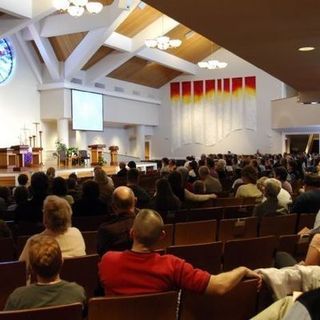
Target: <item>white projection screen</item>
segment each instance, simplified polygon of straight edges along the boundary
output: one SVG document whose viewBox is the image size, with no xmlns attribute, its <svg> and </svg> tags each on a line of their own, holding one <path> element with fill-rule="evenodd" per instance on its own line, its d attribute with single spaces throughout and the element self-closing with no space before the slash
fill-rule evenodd
<svg viewBox="0 0 320 320">
<path fill-rule="evenodd" d="M 78 90 L 71 90 L 72 102 L 72 130 L 95 131 L 103 131 L 103 95 L 95 93 L 82 91 Z"/>
</svg>

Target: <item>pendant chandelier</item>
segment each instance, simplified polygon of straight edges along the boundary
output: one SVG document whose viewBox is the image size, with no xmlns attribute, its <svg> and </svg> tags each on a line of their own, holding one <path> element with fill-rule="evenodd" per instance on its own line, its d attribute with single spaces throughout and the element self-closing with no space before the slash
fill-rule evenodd
<svg viewBox="0 0 320 320">
<path fill-rule="evenodd" d="M 86 11 L 91 14 L 96 14 L 100 13 L 103 8 L 103 4 L 99 2 L 84 0 L 55 0 L 54 3 L 54 7 L 58 10 L 64 11 L 68 12 L 71 16 L 77 17 L 82 16 L 85 12 Z"/>
</svg>

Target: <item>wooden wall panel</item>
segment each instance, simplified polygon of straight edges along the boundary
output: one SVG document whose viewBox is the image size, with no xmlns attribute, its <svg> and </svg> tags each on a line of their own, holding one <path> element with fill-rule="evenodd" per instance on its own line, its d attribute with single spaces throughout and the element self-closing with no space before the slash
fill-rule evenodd
<svg viewBox="0 0 320 320">
<path fill-rule="evenodd" d="M 124 35 L 128 37 L 133 37 L 148 26 L 150 24 L 163 15 L 162 14 L 162 13 L 153 8 L 149 6 L 147 6 L 143 9 L 138 8 L 140 7 L 135 8 L 131 14 L 129 16 L 116 30 L 116 32 L 117 32 Z"/>
<path fill-rule="evenodd" d="M 153 62 L 149 62 L 145 60 L 140 58 L 134 57 L 117 69 L 108 75 L 108 77 L 130 82 L 155 88 L 159 88 L 181 74 L 181 72 L 165 67 Z"/>
</svg>

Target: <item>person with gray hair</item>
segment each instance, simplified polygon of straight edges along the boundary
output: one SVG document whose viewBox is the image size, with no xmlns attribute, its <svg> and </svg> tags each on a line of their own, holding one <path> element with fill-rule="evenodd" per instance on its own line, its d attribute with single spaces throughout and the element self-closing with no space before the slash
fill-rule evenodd
<svg viewBox="0 0 320 320">
<path fill-rule="evenodd" d="M 71 221 L 72 211 L 68 202 L 64 199 L 50 194 L 44 201 L 43 214 L 43 225 L 45 226 L 45 230 L 39 235 L 47 235 L 55 238 L 59 244 L 63 257 L 71 257 L 82 256 L 86 254 L 84 240 L 80 231 L 76 228 L 71 226 Z M 30 242 L 38 235 L 34 235 L 28 239 L 24 248 L 19 258 L 19 261 L 29 261 L 28 253 Z"/>
<path fill-rule="evenodd" d="M 222 191 L 222 186 L 220 182 L 217 178 L 212 177 L 210 174 L 209 168 L 206 166 L 201 166 L 199 169 L 199 173 L 200 179 L 204 182 L 206 191 L 206 193 L 218 193 Z"/>
<path fill-rule="evenodd" d="M 137 215 L 134 221 L 130 234 L 133 240 L 133 244 L 131 249 L 123 252 L 118 252 L 110 251 L 103 256 L 99 265 L 99 276 L 106 295 L 130 295 L 155 293 L 179 289 L 189 290 L 197 293 L 216 294 L 222 295 L 230 290 L 246 277 L 258 279 L 258 288 L 261 284 L 261 277 L 253 271 L 245 267 L 239 267 L 229 272 L 221 273 L 217 275 L 212 275 L 205 271 L 195 268 L 184 260 L 172 255 L 161 255 L 153 251 L 159 239 L 165 237 L 164 224 L 160 215 L 155 211 L 148 209 L 143 209 Z"/>
<path fill-rule="evenodd" d="M 264 196 L 266 200 L 260 204 L 257 205 L 254 209 L 253 215 L 258 217 L 259 221 L 265 216 L 274 216 L 278 215 L 287 214 L 288 212 L 286 208 L 280 205 L 278 198 L 278 194 L 280 193 L 281 187 L 281 183 L 277 180 L 273 178 L 268 178 L 263 183 L 263 188 L 262 188 Z"/>
</svg>

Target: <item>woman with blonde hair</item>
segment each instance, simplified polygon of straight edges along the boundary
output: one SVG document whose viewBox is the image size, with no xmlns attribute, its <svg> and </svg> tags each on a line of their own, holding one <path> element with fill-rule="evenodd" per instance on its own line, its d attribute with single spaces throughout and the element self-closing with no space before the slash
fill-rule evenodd
<svg viewBox="0 0 320 320">
<path fill-rule="evenodd" d="M 99 196 L 100 200 L 106 204 L 110 204 L 113 191 L 114 191 L 114 185 L 113 181 L 106 173 L 102 168 L 101 166 L 96 166 L 94 169 L 94 181 L 98 183 L 100 195 Z"/>
<path fill-rule="evenodd" d="M 63 257 L 72 257 L 81 256 L 86 254 L 84 240 L 80 231 L 76 228 L 71 226 L 71 221 L 72 211 L 70 205 L 65 199 L 51 195 L 46 198 L 44 202 L 43 213 L 43 223 L 46 229 L 39 235 L 45 235 L 54 237 L 59 244 Z M 19 261 L 26 261 L 28 264 L 28 253 L 30 242 L 37 235 L 34 235 L 28 239 L 26 244 L 19 258 Z"/>
</svg>

